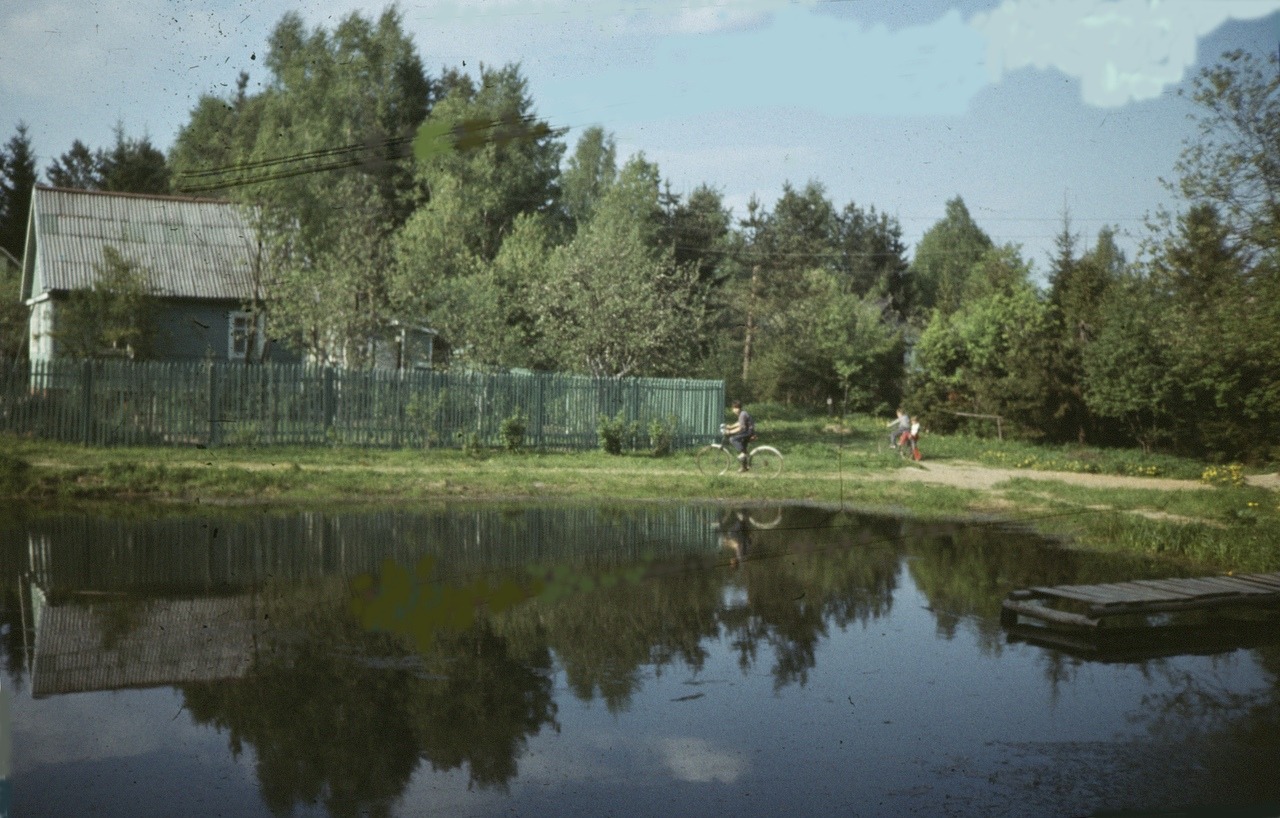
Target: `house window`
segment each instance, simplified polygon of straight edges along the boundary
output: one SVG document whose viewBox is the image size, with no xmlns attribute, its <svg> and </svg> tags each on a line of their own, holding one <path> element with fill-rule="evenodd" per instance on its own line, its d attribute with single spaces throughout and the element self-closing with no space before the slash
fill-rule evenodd
<svg viewBox="0 0 1280 818">
<path fill-rule="evenodd" d="M 249 312 L 234 311 L 229 314 L 229 336 L 228 359 L 234 361 L 246 361 L 248 354 L 252 324 L 252 316 Z"/>
</svg>

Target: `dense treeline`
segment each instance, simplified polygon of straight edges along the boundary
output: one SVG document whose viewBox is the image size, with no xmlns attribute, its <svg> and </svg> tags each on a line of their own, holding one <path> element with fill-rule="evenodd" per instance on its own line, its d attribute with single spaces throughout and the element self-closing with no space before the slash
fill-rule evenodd
<svg viewBox="0 0 1280 818">
<path fill-rule="evenodd" d="M 643 153 L 619 158 L 613 137 L 602 127 L 585 128 L 574 141 L 540 117 L 517 65 L 428 73 L 394 9 L 372 20 L 352 13 L 331 29 L 307 29 L 297 14 L 285 14 L 272 33 L 259 92 L 242 72 L 231 96 L 203 96 L 166 155 L 117 127 L 114 147 L 93 150 L 78 141 L 44 170 L 48 183 L 72 187 L 226 197 L 250 205 L 261 246 L 260 278 L 272 329 L 319 361 L 357 367 L 370 364 L 370 339 L 394 321 L 435 328 L 450 367 L 550 369 L 612 376 L 663 375 L 724 378 L 731 393 L 758 400 L 886 413 L 901 402 L 939 430 L 984 423 L 970 415 L 1000 415 L 1015 434 L 1038 439 L 1156 447 L 1209 456 L 1266 458 L 1280 441 L 1280 279 L 1277 267 L 1280 102 L 1274 62 L 1232 52 L 1198 78 L 1191 89 L 1203 126 L 1175 169 L 1185 211 L 1157 217 L 1138 260 L 1124 257 L 1110 228 L 1087 240 L 1073 232 L 1067 212 L 1044 283 L 1017 245 L 998 245 L 974 220 L 958 195 L 909 256 L 897 220 L 869 205 L 833 203 L 820 181 L 786 185 L 771 206 L 754 199 L 737 215 L 710 184 L 675 193 Z M 36 159 L 22 124 L 1 155 L 0 239 L 18 257 Z"/>
</svg>

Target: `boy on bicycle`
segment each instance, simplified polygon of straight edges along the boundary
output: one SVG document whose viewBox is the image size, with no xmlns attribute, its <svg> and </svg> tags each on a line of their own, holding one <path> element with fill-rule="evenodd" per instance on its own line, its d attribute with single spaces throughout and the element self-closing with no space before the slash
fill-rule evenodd
<svg viewBox="0 0 1280 818">
<path fill-rule="evenodd" d="M 747 461 L 746 446 L 755 436 L 754 420 L 750 414 L 744 410 L 740 400 L 734 400 L 731 405 L 731 409 L 737 416 L 736 422 L 726 427 L 726 432 L 729 436 L 729 440 L 738 451 L 739 471 L 744 472 L 749 470 L 749 465 Z"/>
</svg>

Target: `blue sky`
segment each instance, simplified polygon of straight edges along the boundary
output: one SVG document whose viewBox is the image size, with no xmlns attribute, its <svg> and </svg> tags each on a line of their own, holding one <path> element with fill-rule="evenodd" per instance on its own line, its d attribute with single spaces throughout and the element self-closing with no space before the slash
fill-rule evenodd
<svg viewBox="0 0 1280 818">
<path fill-rule="evenodd" d="M 1065 206 L 1086 243 L 1105 225 L 1116 225 L 1133 255 L 1146 218 L 1162 207 L 1177 207 L 1159 180 L 1170 177 L 1183 140 L 1191 136 L 1190 103 L 1178 95 L 1198 69 L 1232 47 L 1268 54 L 1280 48 L 1280 0 L 849 0 L 830 2 L 762 0 L 647 0 L 586 3 L 574 0 L 406 0 L 397 7 L 431 74 L 446 66 L 521 63 L 539 114 L 568 131 L 570 146 L 585 127 L 599 124 L 615 134 L 623 155 L 642 150 L 679 192 L 709 182 L 740 217 L 751 195 L 771 206 L 785 182 L 821 181 L 838 207 L 850 201 L 897 216 L 909 245 L 942 216 L 946 200 L 960 194 L 981 226 L 998 242 L 1016 242 L 1043 272 Z M 229 94 L 241 69 L 250 72 L 252 85 L 265 79 L 261 61 L 269 31 L 287 9 L 300 11 L 309 25 L 330 27 L 349 10 L 375 17 L 387 4 L 353 0 L 139 0 L 83 5 L 72 0 L 26 0 L 0 9 L 0 125 L 5 139 L 25 121 L 42 168 L 79 138 L 94 148 L 110 143 L 115 122 L 166 149 L 202 93 Z"/>
</svg>

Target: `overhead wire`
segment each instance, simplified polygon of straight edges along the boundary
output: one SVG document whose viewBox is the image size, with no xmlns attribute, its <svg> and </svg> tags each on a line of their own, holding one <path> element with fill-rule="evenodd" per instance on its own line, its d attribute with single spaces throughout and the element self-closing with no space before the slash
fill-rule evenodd
<svg viewBox="0 0 1280 818">
<path fill-rule="evenodd" d="M 417 138 L 416 134 L 321 148 L 283 156 L 271 157 L 185 171 L 177 175 L 175 189 L 184 194 L 206 193 L 267 183 L 313 174 L 346 170 L 383 163 L 397 163 L 412 157 L 411 146 Z M 464 120 L 440 137 L 453 140 L 455 149 L 467 150 L 477 146 L 477 141 L 498 142 L 502 137 L 477 140 L 476 133 L 517 125 L 527 127 L 542 123 L 534 116 L 524 116 L 517 119 Z M 840 251 L 760 250 L 753 249 L 746 251 L 758 258 L 804 259 L 837 256 L 858 258 L 891 257 L 895 254 L 872 251 Z M 1073 221 L 1099 222 L 1108 225 L 1146 221 L 1146 217 L 1127 216 L 1110 218 L 1072 216 Z M 1055 222 L 1060 220 L 1052 217 L 991 216 L 983 218 L 983 222 Z M 1048 234 L 1022 234 L 999 237 L 1000 241 L 1042 241 L 1056 238 L 1060 233 Z M 926 220 L 931 217 L 891 215 L 895 222 Z M 705 251 L 705 247 L 676 243 L 676 249 Z M 548 135 L 565 133 L 575 126 L 564 126 L 546 131 Z M 459 140 L 473 140 L 460 149 Z M 535 200 L 528 200 L 530 204 L 542 204 Z"/>
</svg>

